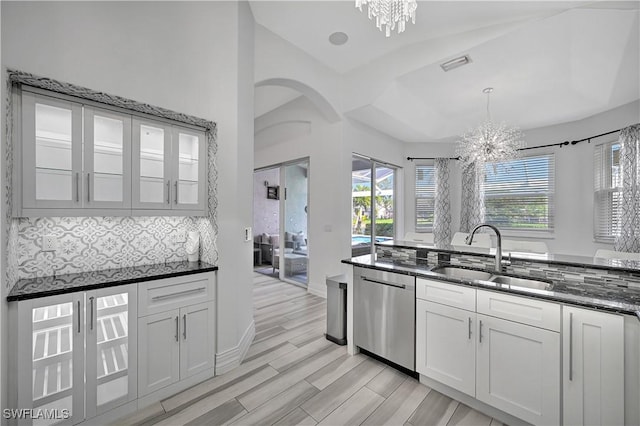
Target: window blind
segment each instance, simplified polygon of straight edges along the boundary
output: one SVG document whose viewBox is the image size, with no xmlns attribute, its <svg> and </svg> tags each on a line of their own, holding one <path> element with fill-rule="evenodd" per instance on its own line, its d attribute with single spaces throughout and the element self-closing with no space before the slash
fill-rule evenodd
<svg viewBox="0 0 640 426">
<path fill-rule="evenodd" d="M 552 231 L 554 226 L 555 163 L 553 154 L 520 158 L 509 161 L 486 164 L 485 175 L 485 221 L 504 229 L 543 231 Z"/>
<path fill-rule="evenodd" d="M 622 191 L 622 186 L 620 164 L 620 144 L 616 141 L 596 146 L 594 152 L 594 237 L 596 241 L 605 242 L 613 242 L 615 236 L 619 235 L 621 227 L 621 220 L 620 215 L 621 211 Z"/>
<path fill-rule="evenodd" d="M 415 193 L 416 199 L 416 217 L 415 228 L 416 232 L 432 232 L 433 226 L 435 203 L 435 182 L 434 165 L 416 165 Z"/>
</svg>

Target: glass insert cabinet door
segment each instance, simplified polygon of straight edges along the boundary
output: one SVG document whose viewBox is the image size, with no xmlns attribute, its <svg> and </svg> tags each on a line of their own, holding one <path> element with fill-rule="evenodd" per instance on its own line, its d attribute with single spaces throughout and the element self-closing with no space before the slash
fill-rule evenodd
<svg viewBox="0 0 640 426">
<path fill-rule="evenodd" d="M 19 386 L 19 408 L 32 407 L 35 411 L 47 414 L 33 420 L 33 425 L 72 424 L 81 421 L 84 417 L 84 330 L 83 305 L 80 296 L 74 294 L 40 299 L 35 299 L 30 309 L 24 311 L 30 321 L 25 321 L 30 328 L 31 339 L 24 340 L 30 352 L 30 357 L 19 357 L 18 372 L 19 378 L 32 386 Z"/>
<path fill-rule="evenodd" d="M 23 165 L 22 170 L 23 206 L 27 208 L 72 208 L 82 205 L 83 191 L 81 182 L 82 166 L 82 105 L 41 96 L 25 91 L 22 97 L 22 147 Z"/>
<path fill-rule="evenodd" d="M 130 190 L 131 186 L 131 117 L 89 107 L 84 107 L 84 182 L 85 206 L 100 208 L 129 208 L 131 204 Z"/>
<path fill-rule="evenodd" d="M 135 285 L 87 292 L 85 297 L 86 311 L 86 396 L 87 418 L 91 418 L 137 397 L 136 349 L 137 345 L 136 324 L 137 305 Z"/>
<path fill-rule="evenodd" d="M 162 209 L 171 209 L 171 183 L 172 179 L 170 166 L 171 148 L 171 128 L 160 123 L 156 122 L 133 119 L 133 186 L 133 208 Z"/>
<path fill-rule="evenodd" d="M 172 136 L 173 170 L 174 181 L 173 186 L 173 209 L 204 209 L 205 191 L 205 181 L 206 177 L 204 172 L 206 168 L 202 162 L 206 159 L 206 154 L 205 150 L 206 146 L 204 133 L 174 127 Z"/>
</svg>

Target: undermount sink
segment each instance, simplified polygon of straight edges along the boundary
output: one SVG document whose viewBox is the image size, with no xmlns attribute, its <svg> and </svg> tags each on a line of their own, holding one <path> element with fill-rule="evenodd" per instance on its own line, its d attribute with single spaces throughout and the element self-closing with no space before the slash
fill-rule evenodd
<svg viewBox="0 0 640 426">
<path fill-rule="evenodd" d="M 534 289 L 541 290 L 551 290 L 552 284 L 547 282 L 538 280 L 497 274 L 490 272 L 453 266 L 441 266 L 432 269 L 432 272 L 438 273 L 453 278 L 471 280 L 481 280 L 490 281 L 501 285 Z"/>
<path fill-rule="evenodd" d="M 501 275 L 496 275 L 489 280 L 495 283 L 518 287 L 522 287 L 541 290 L 549 290 L 552 286 L 552 284 L 547 282 L 531 279 L 521 278 L 509 276 Z"/>
<path fill-rule="evenodd" d="M 475 280 L 488 280 L 492 275 L 492 273 L 483 271 L 463 268 L 450 266 L 444 266 L 440 267 L 435 267 L 432 271 L 449 277 L 462 279 Z"/>
</svg>

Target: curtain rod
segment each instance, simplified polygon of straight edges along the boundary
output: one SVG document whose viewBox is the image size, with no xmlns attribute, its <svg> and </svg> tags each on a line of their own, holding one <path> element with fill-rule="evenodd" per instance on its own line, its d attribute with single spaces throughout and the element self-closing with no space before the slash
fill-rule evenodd
<svg viewBox="0 0 640 426">
<path fill-rule="evenodd" d="M 556 143 L 537 146 L 520 148 L 517 151 L 521 151 L 539 148 L 558 146 L 562 148 L 563 146 L 570 145 L 575 145 L 582 142 L 586 141 L 590 144 L 592 139 L 594 139 L 621 131 L 623 129 L 619 129 L 607 132 L 596 135 L 578 140 L 571 141 L 567 141 Z M 434 160 L 438 157 L 407 157 L 407 161 L 420 160 Z M 461 157 L 450 157 L 446 159 L 453 160 L 459 160 Z"/>
</svg>

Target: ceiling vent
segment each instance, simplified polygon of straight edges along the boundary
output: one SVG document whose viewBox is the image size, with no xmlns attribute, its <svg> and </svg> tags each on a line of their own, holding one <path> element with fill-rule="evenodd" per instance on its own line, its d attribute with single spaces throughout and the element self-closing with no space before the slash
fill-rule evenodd
<svg viewBox="0 0 640 426">
<path fill-rule="evenodd" d="M 463 55 L 463 56 L 456 58 L 453 59 L 441 64 L 441 68 L 446 72 L 458 67 L 465 65 L 471 62 L 472 62 L 470 56 L 468 55 Z"/>
</svg>

